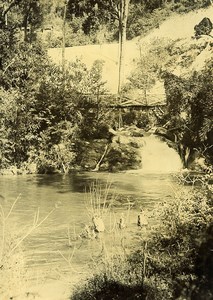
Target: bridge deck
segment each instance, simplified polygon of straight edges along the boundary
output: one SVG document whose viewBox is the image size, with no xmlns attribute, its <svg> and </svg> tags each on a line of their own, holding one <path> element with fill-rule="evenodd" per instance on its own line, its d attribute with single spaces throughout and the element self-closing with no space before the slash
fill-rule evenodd
<svg viewBox="0 0 213 300">
<path fill-rule="evenodd" d="M 95 101 L 99 100 L 104 100 L 105 102 L 105 106 L 111 108 L 129 108 L 146 109 L 165 106 L 167 105 L 166 100 L 165 94 L 158 94 L 154 95 L 154 94 L 150 95 L 146 95 L 146 97 L 141 96 L 136 99 L 131 98 L 126 96 L 127 95 L 109 94 L 101 94 L 97 95 L 85 94 L 85 96 L 89 96 L 88 97 L 95 102 Z"/>
</svg>

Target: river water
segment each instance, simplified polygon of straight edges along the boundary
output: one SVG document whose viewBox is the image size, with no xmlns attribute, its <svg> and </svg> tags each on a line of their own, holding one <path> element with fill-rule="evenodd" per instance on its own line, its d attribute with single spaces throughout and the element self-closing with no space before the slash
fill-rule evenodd
<svg viewBox="0 0 213 300">
<path fill-rule="evenodd" d="M 83 172 L 67 175 L 37 175 L 15 176 L 0 176 L 0 200 L 5 212 L 9 211 L 16 198 L 19 197 L 7 222 L 13 232 L 20 238 L 32 227 L 37 212 L 37 224 L 42 220 L 44 220 L 23 242 L 27 268 L 30 272 L 32 281 L 41 278 L 45 280 L 57 279 L 71 273 L 73 278 L 90 272 L 90 268 L 96 264 L 104 250 L 111 252 L 116 252 L 118 248 L 124 241 L 133 247 L 137 240 L 137 217 L 141 207 L 150 213 L 155 205 L 162 201 L 169 201 L 178 185 L 172 171 L 177 171 L 178 162 L 173 167 L 162 171 L 162 165 L 154 170 L 153 163 L 150 173 L 144 170 L 130 171 L 119 173 Z M 91 224 L 91 197 L 94 197 L 94 188 L 96 188 L 96 196 L 97 204 L 105 208 L 103 218 L 107 230 L 94 239 L 79 238 L 85 226 Z M 122 233 L 118 231 L 118 224 L 121 214 L 124 218 L 127 226 Z M 167 161 L 176 159 L 173 152 L 166 149 Z M 158 155 L 153 152 L 149 155 L 151 143 L 147 148 L 148 153 L 143 157 Z M 159 156 L 159 148 L 156 146 L 156 151 Z M 93 186 L 93 193 L 89 192 Z"/>
</svg>

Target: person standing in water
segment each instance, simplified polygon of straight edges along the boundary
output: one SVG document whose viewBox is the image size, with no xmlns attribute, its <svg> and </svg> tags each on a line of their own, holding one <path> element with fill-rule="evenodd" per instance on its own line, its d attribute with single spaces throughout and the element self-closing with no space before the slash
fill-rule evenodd
<svg viewBox="0 0 213 300">
<path fill-rule="evenodd" d="M 120 230 L 121 229 L 124 229 L 126 226 L 124 216 L 122 212 L 118 225 Z"/>
<path fill-rule="evenodd" d="M 146 215 L 145 216 L 144 212 L 142 208 L 140 208 L 140 213 L 139 213 L 137 221 L 137 225 L 140 227 L 146 226 L 148 225 L 148 221 Z"/>
<path fill-rule="evenodd" d="M 94 227 L 95 232 L 104 232 L 105 230 L 105 226 L 103 221 L 101 217 L 95 214 L 93 218 L 92 219 Z"/>
</svg>

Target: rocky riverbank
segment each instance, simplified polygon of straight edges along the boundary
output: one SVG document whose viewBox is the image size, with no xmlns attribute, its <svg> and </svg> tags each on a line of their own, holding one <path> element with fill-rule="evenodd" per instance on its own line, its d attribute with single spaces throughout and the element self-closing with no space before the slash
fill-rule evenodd
<svg viewBox="0 0 213 300">
<path fill-rule="evenodd" d="M 187 170 L 195 172 L 208 172 L 209 168 L 203 157 L 199 156 L 199 152 L 190 152 L 190 149 L 184 148 L 184 146 L 177 143 L 175 134 L 168 130 L 162 127 L 157 127 L 150 130 L 148 132 L 133 125 L 124 127 L 116 131 L 112 129 L 109 129 L 108 136 L 107 138 L 88 140 L 82 140 L 78 146 L 79 150 L 77 153 L 76 164 L 69 168 L 69 172 L 82 171 L 92 171 L 117 172 L 127 170 L 136 170 L 142 168 L 142 163 L 143 155 L 141 150 L 145 145 L 145 137 L 153 134 L 157 136 L 161 139 L 162 143 L 166 143 L 169 147 L 175 150 L 179 154 L 183 164 L 183 169 L 186 164 L 182 161 L 187 159 Z M 12 166 L 9 168 L 0 170 L 0 175 L 16 175 L 39 174 L 47 174 L 62 173 L 62 171 L 47 165 L 48 166 L 40 171 L 36 160 L 25 164 L 20 167 Z"/>
<path fill-rule="evenodd" d="M 141 154 L 139 150 L 143 145 L 143 138 L 145 131 L 136 127 L 135 125 L 130 127 L 122 128 L 116 131 L 112 129 L 109 130 L 111 136 L 111 140 L 103 139 L 94 140 L 89 142 L 85 141 L 83 145 L 83 152 L 81 160 L 80 159 L 79 164 L 82 169 L 98 171 L 98 170 L 105 171 L 112 171 L 112 172 L 125 170 L 130 169 L 137 169 L 141 167 Z"/>
<path fill-rule="evenodd" d="M 142 137 L 146 134 L 144 130 L 140 129 L 135 126 L 129 126 L 116 131 L 112 129 L 109 129 L 110 138 L 106 138 L 90 140 L 82 140 L 79 146 L 79 150 L 77 153 L 76 163 L 70 170 L 70 172 L 78 170 L 76 171 L 108 171 L 112 172 L 121 171 L 129 169 L 137 169 L 141 167 L 141 154 L 139 150 L 143 145 L 143 141 Z M 13 166 L 9 168 L 0 170 L 0 175 L 21 175 L 43 173 L 61 173 L 61 171 L 51 167 L 43 168 L 41 172 L 38 167 L 36 160 L 19 167 Z"/>
</svg>

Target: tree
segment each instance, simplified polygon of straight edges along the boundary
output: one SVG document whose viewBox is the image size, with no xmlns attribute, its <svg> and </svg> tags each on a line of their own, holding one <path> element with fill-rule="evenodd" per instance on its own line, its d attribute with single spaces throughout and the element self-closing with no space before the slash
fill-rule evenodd
<svg viewBox="0 0 213 300">
<path fill-rule="evenodd" d="M 0 28 L 4 28 L 8 26 L 8 14 L 13 8 L 14 7 L 20 4 L 22 0 L 15 0 L 11 1 L 8 0 L 4 1 L 0 1 Z"/>
<path fill-rule="evenodd" d="M 65 36 L 66 20 L 67 4 L 67 0 L 65 0 L 64 5 L 63 19 L 62 34 L 62 71 L 64 75 L 65 69 Z"/>
<path fill-rule="evenodd" d="M 23 26 L 24 32 L 24 41 L 32 42 L 35 38 L 35 29 L 38 29 L 42 25 L 43 19 L 45 13 L 47 8 L 47 4 L 45 4 L 44 0 L 16 0 L 10 1 L 8 0 L 3 2 L 5 3 L 1 5 L 1 11 L 0 28 L 7 28 L 10 30 L 16 28 L 21 29 Z"/>
<path fill-rule="evenodd" d="M 168 39 L 164 39 L 164 40 L 156 38 L 149 44 L 144 44 L 140 46 L 140 59 L 136 60 L 136 64 L 135 68 L 132 72 L 128 79 L 128 81 L 124 87 L 124 91 L 139 90 L 143 92 L 143 100 L 147 101 L 147 94 L 148 90 L 154 86 L 156 82 L 161 80 L 161 69 L 165 67 L 166 64 L 170 58 L 169 52 L 169 48 L 172 43 L 172 41 Z"/>
<path fill-rule="evenodd" d="M 126 33 L 127 23 L 129 7 L 130 0 L 119 0 L 118 6 L 119 24 L 119 51 L 119 65 L 118 84 L 118 93 L 119 95 L 121 91 L 121 87 L 123 83 L 124 75 L 125 51 Z"/>
<path fill-rule="evenodd" d="M 122 92 L 121 91 L 121 86 L 123 82 L 124 74 L 125 45 L 126 39 L 127 21 L 128 17 L 130 0 L 109 0 L 111 1 L 103 0 L 99 1 L 91 0 L 85 1 L 69 1 L 68 6 L 68 15 L 73 17 L 74 16 L 83 16 L 85 13 L 87 16 L 86 23 L 86 32 L 88 32 L 90 28 L 96 24 L 101 24 L 101 22 L 105 22 L 118 21 L 119 41 L 119 56 L 118 89 L 118 93 Z"/>
<path fill-rule="evenodd" d="M 212 142 L 211 134 L 212 136 L 213 96 L 212 72 L 213 62 L 212 58 L 206 65 L 205 69 L 199 72 L 195 72 L 188 80 L 179 77 L 168 73 L 165 76 L 165 83 L 168 105 L 168 120 L 166 127 L 176 135 L 176 140 L 179 147 L 180 155 L 183 161 L 185 167 L 188 167 L 190 162 L 192 159 L 194 154 L 198 152 L 211 162 L 213 161 Z"/>
</svg>

